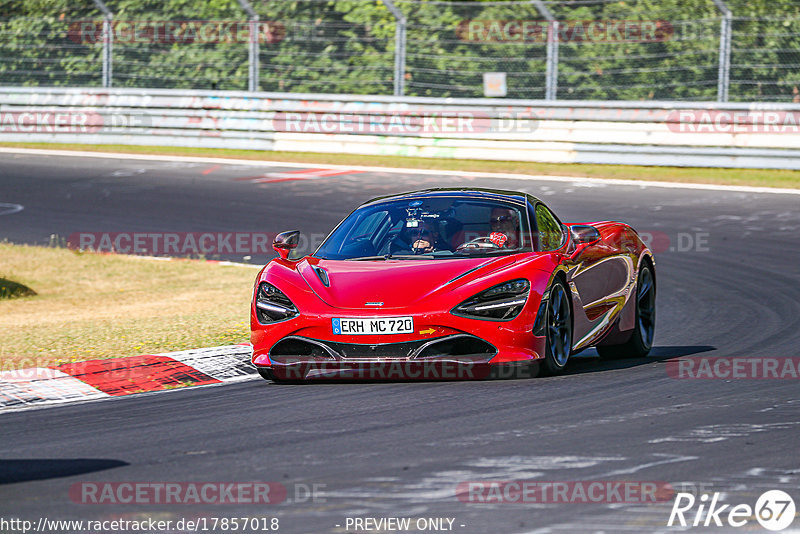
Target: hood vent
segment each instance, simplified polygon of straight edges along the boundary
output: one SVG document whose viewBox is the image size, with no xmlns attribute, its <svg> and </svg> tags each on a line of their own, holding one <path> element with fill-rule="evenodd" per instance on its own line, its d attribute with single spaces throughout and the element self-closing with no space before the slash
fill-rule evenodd
<svg viewBox="0 0 800 534">
<path fill-rule="evenodd" d="M 324 286 L 326 287 L 330 287 L 330 280 L 327 271 L 321 267 L 315 266 L 313 268 L 316 273 Z"/>
<path fill-rule="evenodd" d="M 485 265 L 486 264 L 480 264 L 458 275 L 449 281 L 448 284 L 452 283 L 476 271 Z"/>
</svg>

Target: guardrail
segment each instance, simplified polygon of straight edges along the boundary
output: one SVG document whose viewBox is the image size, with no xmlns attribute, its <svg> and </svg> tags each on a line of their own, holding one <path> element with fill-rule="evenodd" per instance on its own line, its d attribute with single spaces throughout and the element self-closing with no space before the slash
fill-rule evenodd
<svg viewBox="0 0 800 534">
<path fill-rule="evenodd" d="M 32 88 L 0 87 L 0 142 L 39 142 L 171 146 L 317 152 L 539 162 L 793 169 L 800 169 L 800 104 L 755 104 L 668 102 L 535 101 L 500 99 L 451 99 L 408 97 L 203 91 L 119 89 Z"/>
</svg>

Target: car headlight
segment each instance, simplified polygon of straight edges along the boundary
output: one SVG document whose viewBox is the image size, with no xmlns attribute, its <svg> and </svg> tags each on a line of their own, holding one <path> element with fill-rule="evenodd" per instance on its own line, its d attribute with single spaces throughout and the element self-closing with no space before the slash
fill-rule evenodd
<svg viewBox="0 0 800 534">
<path fill-rule="evenodd" d="M 287 296 L 272 284 L 265 282 L 261 282 L 258 287 L 255 304 L 256 312 L 259 322 L 266 324 L 296 317 L 299 313 L 296 307 Z"/>
<path fill-rule="evenodd" d="M 523 279 L 517 279 L 496 285 L 468 299 L 457 306 L 451 311 L 454 315 L 491 320 L 510 320 L 516 317 L 522 310 L 528 298 L 530 286 L 529 280 Z"/>
</svg>

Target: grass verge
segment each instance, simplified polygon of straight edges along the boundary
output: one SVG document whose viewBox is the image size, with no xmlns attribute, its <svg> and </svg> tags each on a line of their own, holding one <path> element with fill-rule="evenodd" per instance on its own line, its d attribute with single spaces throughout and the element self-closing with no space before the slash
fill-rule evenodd
<svg viewBox="0 0 800 534">
<path fill-rule="evenodd" d="M 117 145 L 52 144 L 46 143 L 0 143 L 6 147 L 165 155 L 196 156 L 293 162 L 316 164 L 362 165 L 439 170 L 452 170 L 470 172 L 489 172 L 522 174 L 590 177 L 632 180 L 648 180 L 674 182 L 783 188 L 800 188 L 800 171 L 760 169 L 731 169 L 574 164 L 563 164 L 497 161 L 440 159 L 398 156 L 376 156 L 295 152 L 271 152 L 251 150 L 213 149 L 174 147 L 156 147 Z"/>
<path fill-rule="evenodd" d="M 52 365 L 67 362 L 148 354 L 244 342 L 249 339 L 249 303 L 257 266 L 249 268 L 196 261 L 151 261 L 132 256 L 83 253 L 61 248 L 38 247 L 0 243 L 0 278 L 22 284 L 37 294 L 0 300 L 0 370 Z"/>
</svg>

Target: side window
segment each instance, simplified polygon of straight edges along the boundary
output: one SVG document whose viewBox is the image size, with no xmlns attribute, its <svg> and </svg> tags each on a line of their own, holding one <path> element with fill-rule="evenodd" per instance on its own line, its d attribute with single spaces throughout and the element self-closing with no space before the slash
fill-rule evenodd
<svg viewBox="0 0 800 534">
<path fill-rule="evenodd" d="M 542 204 L 537 204 L 535 209 L 536 221 L 538 232 L 539 250 L 554 250 L 560 247 L 562 236 L 562 228 L 552 213 Z"/>
</svg>

